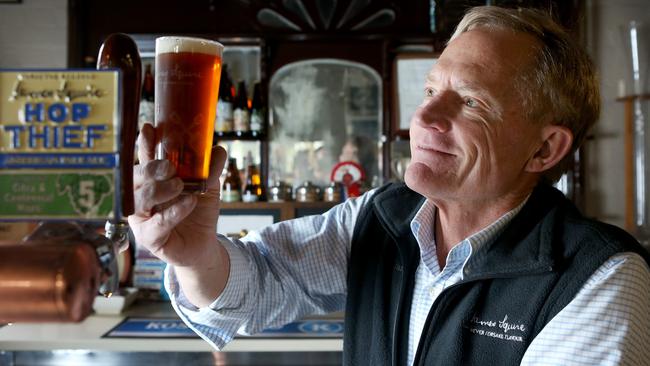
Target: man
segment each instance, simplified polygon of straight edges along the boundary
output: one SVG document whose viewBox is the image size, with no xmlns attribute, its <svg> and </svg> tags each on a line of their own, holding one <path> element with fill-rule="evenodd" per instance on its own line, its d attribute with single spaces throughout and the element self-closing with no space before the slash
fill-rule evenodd
<svg viewBox="0 0 650 366">
<path fill-rule="evenodd" d="M 136 168 L 137 214 L 128 218 L 139 242 L 168 263 L 167 287 L 174 307 L 188 325 L 218 349 L 239 332 L 246 335 L 308 315 L 345 309 L 344 361 L 350 365 L 567 365 L 642 365 L 650 360 L 648 328 L 650 324 L 650 272 L 643 249 L 622 230 L 584 218 L 559 192 L 547 184 L 559 178 L 569 156 L 579 145 L 600 111 L 598 87 L 589 59 L 560 28 L 538 12 L 482 7 L 469 11 L 427 77 L 423 100 L 412 118 L 410 130 L 411 159 L 403 184 L 388 185 L 337 206 L 323 215 L 279 223 L 234 242 L 213 233 L 218 216 L 218 176 L 226 156 L 221 148 L 214 151 L 210 193 L 205 196 L 179 196 L 182 185 L 167 162 L 153 160 L 152 127 L 142 129 L 141 165 Z"/>
</svg>

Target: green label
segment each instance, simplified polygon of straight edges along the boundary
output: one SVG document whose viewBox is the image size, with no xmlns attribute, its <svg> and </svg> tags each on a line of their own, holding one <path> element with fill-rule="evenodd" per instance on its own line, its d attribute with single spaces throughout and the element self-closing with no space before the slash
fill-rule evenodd
<svg viewBox="0 0 650 366">
<path fill-rule="evenodd" d="M 114 197 L 114 174 L 112 170 L 105 171 L 81 172 L 72 171 L 68 172 L 40 172 L 28 173 L 12 172 L 12 174 L 0 174 L 0 194 L 0 219 L 46 219 L 50 218 L 59 219 L 105 219 L 111 216 Z"/>
</svg>

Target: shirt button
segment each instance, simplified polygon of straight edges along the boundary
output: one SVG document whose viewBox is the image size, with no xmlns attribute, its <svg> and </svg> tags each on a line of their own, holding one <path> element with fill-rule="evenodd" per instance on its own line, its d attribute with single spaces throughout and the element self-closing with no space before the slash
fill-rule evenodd
<svg viewBox="0 0 650 366">
<path fill-rule="evenodd" d="M 431 286 L 430 288 L 429 286 L 429 292 L 430 296 L 434 297 L 436 293 L 436 291 L 435 286 Z"/>
</svg>

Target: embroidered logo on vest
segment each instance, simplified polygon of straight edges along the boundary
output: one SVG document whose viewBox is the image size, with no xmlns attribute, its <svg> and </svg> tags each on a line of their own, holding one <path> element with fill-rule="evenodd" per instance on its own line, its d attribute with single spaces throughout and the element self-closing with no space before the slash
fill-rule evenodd
<svg viewBox="0 0 650 366">
<path fill-rule="evenodd" d="M 479 336 L 490 337 L 513 342 L 523 342 L 527 328 L 525 324 L 513 322 L 509 321 L 507 313 L 502 320 L 481 319 L 475 313 L 470 320 L 468 329 L 471 333 Z"/>
</svg>

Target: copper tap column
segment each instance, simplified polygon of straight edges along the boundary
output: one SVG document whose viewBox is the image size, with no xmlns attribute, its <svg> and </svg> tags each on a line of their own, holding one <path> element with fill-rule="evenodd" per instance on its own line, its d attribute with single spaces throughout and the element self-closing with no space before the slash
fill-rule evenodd
<svg viewBox="0 0 650 366">
<path fill-rule="evenodd" d="M 3 264 L 0 268 L 0 291 L 3 295 L 2 308 L 0 315 L 0 323 L 13 322 L 62 321 L 80 321 L 90 314 L 100 281 L 99 263 L 92 247 L 85 242 L 73 243 L 41 243 L 35 243 L 0 246 L 0 256 Z"/>
</svg>

